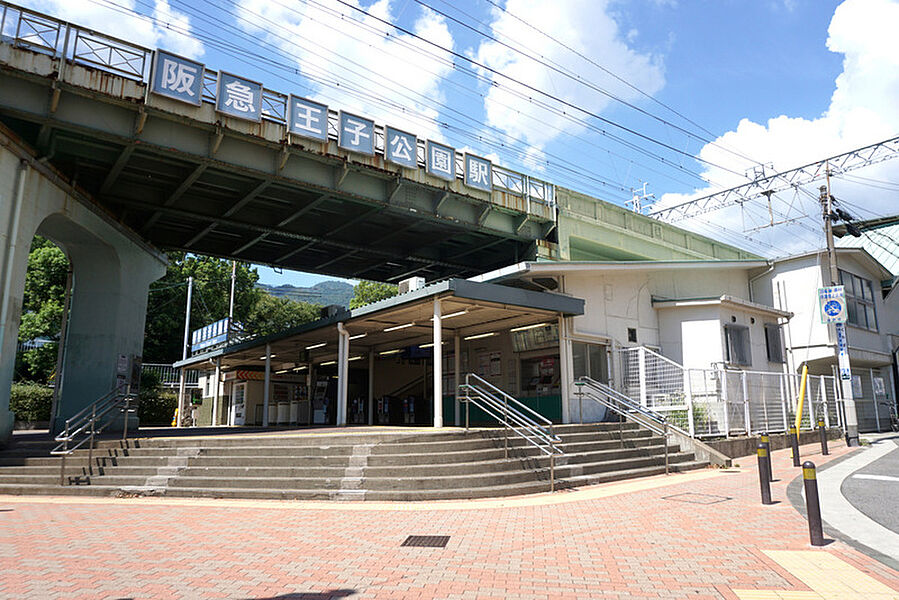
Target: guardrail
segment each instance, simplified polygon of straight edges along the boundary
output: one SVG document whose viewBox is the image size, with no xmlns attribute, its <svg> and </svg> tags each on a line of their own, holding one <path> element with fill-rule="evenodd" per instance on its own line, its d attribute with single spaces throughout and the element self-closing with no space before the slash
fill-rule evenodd
<svg viewBox="0 0 899 600">
<path fill-rule="evenodd" d="M 6 2 L 0 2 L 0 39 L 13 45 L 48 54 L 61 60 L 59 78 L 63 75 L 66 62 L 94 67 L 126 77 L 148 83 L 154 50 L 38 12 Z M 494 164 L 492 169 L 494 189 L 524 199 L 523 210 L 528 214 L 555 221 L 557 216 L 554 184 Z M 262 118 L 287 127 L 288 105 L 288 94 L 263 87 L 262 98 Z M 214 104 L 216 100 L 218 72 L 206 69 L 203 76 L 202 101 Z M 338 135 L 338 111 L 328 109 L 328 138 L 336 142 Z M 384 126 L 375 125 L 375 151 L 384 154 Z M 426 141 L 418 138 L 417 161 L 420 169 L 426 166 Z M 456 179 L 463 179 L 463 153 L 456 151 Z"/>
<path fill-rule="evenodd" d="M 504 440 L 505 457 L 509 458 L 508 449 L 509 432 L 514 433 L 548 457 L 550 461 L 550 492 L 555 490 L 555 457 L 564 453 L 559 447 L 561 440 L 554 434 L 551 421 L 528 407 L 515 398 L 473 373 L 468 373 L 465 377 L 465 382 L 459 386 L 460 401 L 466 404 L 465 428 L 469 430 L 470 404 L 474 404 L 502 425 L 505 433 Z"/>
</svg>

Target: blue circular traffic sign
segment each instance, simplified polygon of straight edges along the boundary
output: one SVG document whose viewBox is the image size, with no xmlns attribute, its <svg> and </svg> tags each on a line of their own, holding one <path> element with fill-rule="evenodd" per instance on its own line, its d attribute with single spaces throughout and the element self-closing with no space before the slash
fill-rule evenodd
<svg viewBox="0 0 899 600">
<path fill-rule="evenodd" d="M 823 309 L 826 315 L 833 317 L 838 316 L 842 311 L 842 304 L 835 300 L 828 300 L 824 305 Z"/>
</svg>

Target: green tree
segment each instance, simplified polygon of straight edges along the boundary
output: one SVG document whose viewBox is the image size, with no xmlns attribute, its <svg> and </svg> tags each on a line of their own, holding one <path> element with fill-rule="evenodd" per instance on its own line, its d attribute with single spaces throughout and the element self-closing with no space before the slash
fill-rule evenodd
<svg viewBox="0 0 899 600">
<path fill-rule="evenodd" d="M 255 335 L 268 335 L 286 330 L 318 319 L 320 315 L 320 305 L 295 301 L 288 298 L 275 297 L 263 292 L 244 324 L 247 331 Z"/>
<path fill-rule="evenodd" d="M 356 308 L 397 295 L 398 289 L 396 285 L 371 281 L 362 280 L 354 288 L 354 295 L 349 304 L 350 309 Z"/>
<path fill-rule="evenodd" d="M 226 317 L 228 313 L 231 275 L 231 261 L 203 256 L 187 255 L 182 252 L 170 252 L 166 276 L 150 285 L 143 355 L 144 362 L 157 362 L 168 363 L 181 360 L 188 276 L 194 276 L 194 283 L 190 327 L 191 331 Z M 246 264 L 238 263 L 236 283 L 235 320 L 242 323 L 246 321 L 263 293 L 255 287 L 258 277 L 256 270 Z"/>
<path fill-rule="evenodd" d="M 32 242 L 28 258 L 21 318 L 18 335 L 19 341 L 23 342 L 41 338 L 54 340 L 42 347 L 25 351 L 18 356 L 17 379 L 45 383 L 50 380 L 55 369 L 69 262 L 62 250 L 51 241 L 40 236 L 35 236 Z"/>
</svg>

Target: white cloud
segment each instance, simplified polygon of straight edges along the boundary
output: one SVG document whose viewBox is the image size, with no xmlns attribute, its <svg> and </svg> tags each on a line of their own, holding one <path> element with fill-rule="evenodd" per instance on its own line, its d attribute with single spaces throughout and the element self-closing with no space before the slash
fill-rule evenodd
<svg viewBox="0 0 899 600">
<path fill-rule="evenodd" d="M 203 44 L 190 35 L 191 26 L 189 17 L 171 8 L 167 0 L 155 0 L 153 15 L 158 24 L 147 18 L 141 18 L 137 16 L 136 0 L 117 0 L 116 4 L 122 7 L 122 10 L 88 0 L 26 0 L 21 4 L 38 11 L 83 26 L 154 49 L 158 47 L 192 58 L 200 58 L 204 52 Z"/>
<path fill-rule="evenodd" d="M 513 40 L 527 47 L 529 55 L 542 57 L 544 63 L 557 64 L 617 96 L 629 101 L 639 100 L 639 94 L 548 38 L 540 35 L 522 21 L 537 25 L 539 29 L 586 56 L 597 58 L 605 68 L 649 94 L 658 92 L 664 85 L 663 69 L 658 57 L 638 52 L 628 45 L 639 35 L 635 30 L 622 32 L 613 16 L 610 0 L 573 0 L 566 2 L 532 2 L 528 0 L 508 0 L 505 12 L 494 8 L 491 23 L 493 34 L 501 40 Z M 584 128 L 554 111 L 536 106 L 529 98 L 548 101 L 533 91 L 484 70 L 492 85 L 486 92 L 485 103 L 486 123 L 541 149 L 559 136 L 581 132 Z M 594 113 L 600 113 L 614 101 L 496 42 L 486 41 L 477 48 L 476 59 L 492 69 L 540 90 L 544 90 L 572 104 L 587 107 Z M 556 104 L 570 115 L 585 118 L 583 114 Z"/>
<path fill-rule="evenodd" d="M 315 3 L 288 3 L 281 0 L 239 0 L 238 16 L 241 26 L 248 31 L 262 36 L 288 54 L 298 56 L 290 59 L 307 78 L 340 83 L 337 87 L 317 84 L 312 97 L 335 107 L 351 111 L 432 139 L 444 139 L 437 124 L 439 112 L 428 100 L 444 101 L 439 85 L 452 71 L 452 56 L 419 39 L 402 33 L 370 16 L 365 15 L 333 0 L 325 0 Z M 424 8 L 411 28 L 416 34 L 442 47 L 453 48 L 454 40 L 443 18 Z M 394 23 L 392 0 L 379 0 L 364 10 L 379 18 Z M 358 97 L 348 86 L 362 89 L 373 97 Z M 365 74 L 370 81 L 363 81 L 359 74 Z M 325 5 L 324 11 L 315 4 Z M 356 7 L 362 4 L 351 0 Z"/>
<path fill-rule="evenodd" d="M 899 27 L 899 3 L 895 0 L 846 0 L 836 9 L 828 30 L 827 49 L 844 55 L 842 73 L 838 76 L 828 109 L 819 118 L 807 119 L 783 115 L 771 118 L 764 124 L 742 119 L 735 129 L 719 137 L 717 143 L 764 163 L 773 163 L 774 171 L 783 171 L 887 139 L 899 133 L 899 40 L 895 34 Z M 761 231 L 752 235 L 776 246 L 767 254 L 782 255 L 823 245 L 819 208 L 813 198 L 788 192 L 778 195 L 774 206 L 792 217 L 809 213 L 804 226 L 781 226 Z M 860 184 L 856 176 L 899 183 L 899 162 L 893 161 L 865 168 L 833 181 L 833 195 L 861 208 L 850 212 L 861 218 L 898 213 L 895 192 Z M 718 168 L 706 168 L 702 177 L 715 184 L 691 194 L 665 194 L 655 208 L 670 206 L 713 192 L 720 187 L 743 184 L 747 180 Z M 761 224 L 768 219 L 766 207 L 760 199 L 754 207 L 742 212 L 738 206 L 720 210 L 704 217 L 736 230 L 735 223 L 746 222 L 746 229 Z M 707 144 L 698 154 L 704 159 L 742 173 L 754 164 Z M 679 225 L 702 229 L 696 222 L 681 221 Z M 819 182 L 807 187 L 817 197 Z M 748 211 L 757 215 L 753 221 Z M 792 201 L 792 211 L 786 206 Z"/>
</svg>

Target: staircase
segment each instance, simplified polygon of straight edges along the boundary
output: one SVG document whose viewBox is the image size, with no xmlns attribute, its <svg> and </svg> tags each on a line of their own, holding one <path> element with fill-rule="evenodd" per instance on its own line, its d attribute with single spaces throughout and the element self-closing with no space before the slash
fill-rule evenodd
<svg viewBox="0 0 899 600">
<path fill-rule="evenodd" d="M 550 491 L 550 458 L 523 439 L 512 436 L 507 439 L 503 430 L 376 432 L 350 429 L 340 433 L 316 434 L 215 435 L 199 437 L 97 440 L 89 470 L 88 450 L 80 449 L 67 456 L 66 473 L 67 485 L 59 485 L 61 457 L 47 456 L 52 440 L 17 441 L 11 448 L 0 452 L 0 494 L 157 495 L 191 497 L 400 501 L 499 497 Z M 563 454 L 555 457 L 556 488 L 567 488 L 665 473 L 665 447 L 661 438 L 636 422 L 553 426 Z M 674 446 L 668 446 L 670 471 L 697 469 L 707 465 Z"/>
</svg>

